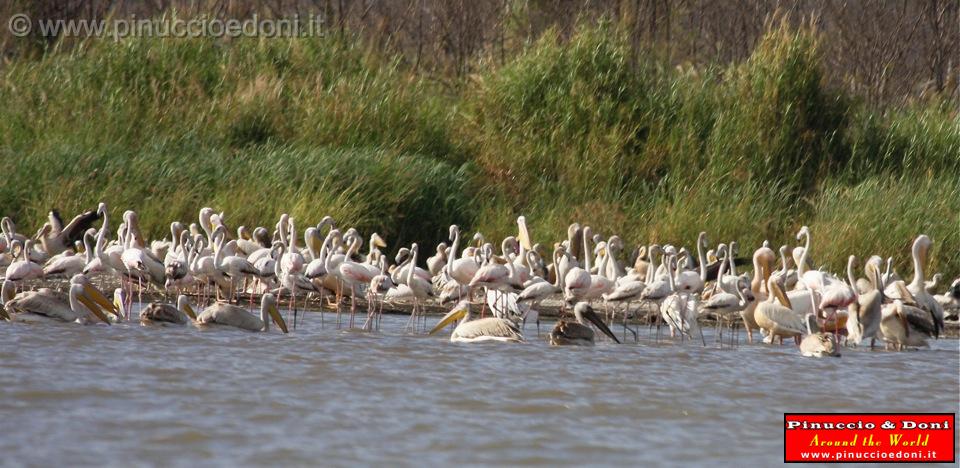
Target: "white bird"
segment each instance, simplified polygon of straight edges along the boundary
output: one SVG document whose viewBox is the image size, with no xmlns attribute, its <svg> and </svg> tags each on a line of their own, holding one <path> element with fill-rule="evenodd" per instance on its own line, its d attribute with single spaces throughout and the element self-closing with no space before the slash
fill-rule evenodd
<svg viewBox="0 0 960 468">
<path fill-rule="evenodd" d="M 429 333 L 433 335 L 452 323 L 458 322 L 450 338 L 450 342 L 458 342 L 471 343 L 489 341 L 514 342 L 522 342 L 524 339 L 516 323 L 505 319 L 490 317 L 472 321 L 468 303 L 464 301 L 457 304 L 450 312 L 445 315 Z"/>
<path fill-rule="evenodd" d="M 778 276 L 771 276 L 767 281 L 767 288 L 769 292 L 769 300 L 758 303 L 754 313 L 756 322 L 760 328 L 766 331 L 765 342 L 772 343 L 775 338 L 793 337 L 798 340 L 807 328 L 802 317 L 793 309 L 790 301 L 780 288 Z"/>
<path fill-rule="evenodd" d="M 822 357 L 826 356 L 835 357 L 840 357 L 839 345 L 836 339 L 836 335 L 831 333 L 824 333 L 819 331 L 816 314 L 808 313 L 805 317 L 807 335 L 801 341 L 799 347 L 802 356 L 809 357 Z"/>
<path fill-rule="evenodd" d="M 95 320 L 110 324 L 110 321 L 103 309 L 113 310 L 112 306 L 102 294 L 90 285 L 82 275 L 75 275 L 71 280 L 69 292 L 66 296 L 47 288 L 21 293 L 8 301 L 4 306 L 6 312 L 12 320 L 22 321 L 53 320 L 51 321 L 89 323 Z M 3 289 L 7 291 L 9 280 L 5 280 Z M 87 319 L 91 315 L 96 319 Z"/>
<path fill-rule="evenodd" d="M 260 317 L 254 316 L 241 307 L 221 302 L 217 302 L 204 310 L 197 316 L 196 324 L 202 328 L 212 325 L 218 325 L 232 327 L 254 332 L 269 331 L 269 324 L 271 320 L 280 328 L 283 333 L 289 333 L 284 320 L 277 309 L 277 303 L 275 297 L 269 293 L 265 293 L 261 299 L 261 310 Z"/>
<path fill-rule="evenodd" d="M 174 306 L 170 304 L 154 302 L 150 304 L 140 312 L 140 320 L 142 325 L 159 324 L 174 324 L 181 325 L 197 318 L 196 314 L 190 304 L 187 296 L 180 294 L 177 298 L 177 305 Z"/>
</svg>

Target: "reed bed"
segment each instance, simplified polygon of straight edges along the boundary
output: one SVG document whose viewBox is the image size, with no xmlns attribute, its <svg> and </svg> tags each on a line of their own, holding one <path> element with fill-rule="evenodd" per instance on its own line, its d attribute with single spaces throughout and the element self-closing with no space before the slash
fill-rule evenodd
<svg viewBox="0 0 960 468">
<path fill-rule="evenodd" d="M 878 108 L 825 85 L 817 31 L 774 23 L 748 60 L 705 67 L 673 66 L 656 57 L 635 54 L 615 23 L 584 24 L 568 39 L 551 30 L 501 66 L 479 59 L 482 73 L 458 79 L 428 75 L 348 34 L 320 38 L 92 40 L 10 62 L 0 73 L 0 147 L 6 171 L 0 194 L 4 212 L 32 229 L 53 206 L 68 214 L 106 200 L 113 210 L 137 209 L 149 234 L 162 235 L 171 219 L 193 220 L 202 205 L 225 211 L 230 225 L 271 224 L 282 211 L 308 223 L 328 214 L 367 233 L 378 230 L 394 247 L 414 241 L 430 244 L 441 240 L 452 222 L 494 238 L 513 233 L 517 214 L 526 214 L 536 241 L 559 239 L 569 222 L 587 223 L 606 235 L 617 233 L 631 243 L 670 242 L 692 245 L 698 232 L 705 229 L 713 242 L 735 239 L 747 247 L 768 239 L 776 245 L 789 242 L 801 224 L 812 226 L 816 261 L 840 271 L 848 254 L 896 256 L 901 274 L 909 273 L 909 244 L 922 231 L 935 241 L 932 270 L 960 276 L 960 125 L 957 102 L 935 95 L 894 108 Z"/>
</svg>

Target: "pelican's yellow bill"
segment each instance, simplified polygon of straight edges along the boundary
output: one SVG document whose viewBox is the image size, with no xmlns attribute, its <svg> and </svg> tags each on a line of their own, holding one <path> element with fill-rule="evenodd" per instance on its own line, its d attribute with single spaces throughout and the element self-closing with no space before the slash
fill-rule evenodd
<svg viewBox="0 0 960 468">
<path fill-rule="evenodd" d="M 532 244 L 527 226 L 526 225 L 525 218 L 521 218 L 518 223 L 519 232 L 518 233 L 518 241 L 524 249 L 528 250 L 532 250 Z"/>
<path fill-rule="evenodd" d="M 461 319 L 466 315 L 467 311 L 465 308 L 455 308 L 442 318 L 438 324 L 429 332 L 430 336 L 438 332 L 443 329 L 450 324 L 455 322 Z"/>
<path fill-rule="evenodd" d="M 194 310 L 190 304 L 188 303 L 187 302 L 184 306 L 185 312 L 191 320 L 196 320 L 197 316 Z"/>
<path fill-rule="evenodd" d="M 773 293 L 783 306 L 792 309 L 792 305 L 788 297 L 784 294 L 776 280 L 771 280 L 769 285 L 769 289 L 771 289 Z"/>
<path fill-rule="evenodd" d="M 100 305 L 101 308 L 110 312 L 119 317 L 119 308 L 115 303 L 107 299 L 100 291 L 88 284 L 83 284 L 84 293 L 95 302 Z"/>
<path fill-rule="evenodd" d="M 288 333 L 288 329 L 286 324 L 283 318 L 280 314 L 276 307 L 277 306 L 270 305 L 268 308 L 268 312 L 271 317 L 276 324 L 282 331 L 284 333 Z"/>
<path fill-rule="evenodd" d="M 86 307 L 98 318 L 105 323 L 109 325 L 111 324 L 109 319 L 104 312 L 100 309 L 96 303 L 85 295 L 80 295 L 76 298 Z"/>
</svg>

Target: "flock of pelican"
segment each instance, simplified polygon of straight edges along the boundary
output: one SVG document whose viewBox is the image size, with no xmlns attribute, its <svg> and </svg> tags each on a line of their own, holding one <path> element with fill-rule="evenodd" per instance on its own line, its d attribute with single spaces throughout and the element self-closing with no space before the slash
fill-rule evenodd
<svg viewBox="0 0 960 468">
<path fill-rule="evenodd" d="M 524 341 L 523 330 L 528 322 L 539 324 L 538 307 L 550 300 L 573 317 L 560 319 L 547 337 L 552 345 L 592 345 L 598 340 L 594 328 L 612 342 L 622 343 L 609 327 L 616 321 L 637 340 L 637 330 L 630 325 L 644 319 L 668 327 L 671 337 L 705 340 L 698 321 L 708 315 L 722 327 L 744 325 L 750 342 L 758 331 L 764 343 L 773 344 L 792 339 L 803 356 L 839 356 L 841 346 L 883 345 L 898 350 L 923 347 L 942 333 L 945 319 L 955 319 L 960 307 L 960 279 L 954 280 L 944 294 L 934 294 L 943 276 L 926 281 L 927 260 L 933 243 L 927 235 L 919 235 L 912 244 L 913 278 L 908 282 L 892 269 L 893 260 L 873 255 L 862 262 L 862 277 L 858 277 L 859 260 L 851 254 L 844 277 L 814 267 L 810 229 L 802 227 L 795 238 L 803 244 L 774 251 L 767 241 L 753 252 L 752 271 L 741 271 L 751 259 L 738 257 L 737 242 L 710 246 L 705 232 L 699 235 L 694 249 L 656 244 L 637 246 L 624 262 L 625 243 L 618 235 L 604 237 L 576 223 L 569 227 L 566 239 L 553 244 L 552 251 L 532 242 L 524 217 L 517 218 L 518 234 L 502 240 L 499 252 L 478 233 L 466 240 L 457 225 L 450 226 L 449 244 L 440 243 L 421 269 L 419 245 L 400 248 L 393 262 L 381 250 L 387 243 L 375 232 L 367 240 L 355 229 L 340 230 L 330 216 L 298 233 L 294 219 L 284 213 L 271 230 L 264 227 L 227 229 L 225 215 L 203 207 L 195 224 L 170 223 L 170 238 L 146 242 L 136 211 L 126 211 L 115 232 L 111 231 L 107 206 L 102 202 L 96 211 L 83 212 L 66 225 L 55 211 L 32 238 L 19 233 L 9 217 L 0 221 L 0 270 L 3 274 L 1 319 L 18 322 L 56 321 L 92 324 L 137 319 L 143 324 L 232 327 L 252 331 L 268 331 L 272 323 L 284 333 L 290 332 L 277 304 L 286 299 L 296 328 L 300 299 L 318 298 L 336 306 L 338 328 L 349 299 L 349 327 L 354 328 L 360 296 L 367 305 L 362 330 L 378 328 L 384 303 L 404 302 L 413 306 L 407 327 L 420 330 L 426 303 L 456 304 L 429 333 L 437 333 L 455 324 L 450 341 Z M 155 302 L 134 308 L 133 297 L 142 305 L 144 290 L 176 295 L 176 303 Z M 110 300 L 94 285 L 113 278 L 121 282 Z M 56 277 L 68 280 L 65 292 L 45 286 Z M 260 316 L 251 313 L 256 295 L 260 296 Z M 211 304 L 196 313 L 188 293 L 200 304 Z M 470 311 L 480 305 L 479 319 Z"/>
</svg>

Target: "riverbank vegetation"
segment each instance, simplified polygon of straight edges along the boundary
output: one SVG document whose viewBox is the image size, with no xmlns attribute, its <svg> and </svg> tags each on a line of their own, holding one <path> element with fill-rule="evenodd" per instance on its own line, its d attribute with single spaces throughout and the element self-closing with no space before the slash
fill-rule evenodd
<svg viewBox="0 0 960 468">
<path fill-rule="evenodd" d="M 172 219 L 193 220 L 202 205 L 225 211 L 230 225 L 270 224 L 284 211 L 304 224 L 330 213 L 342 224 L 380 232 L 392 244 L 441 241 L 449 224 L 457 223 L 495 239 L 514 232 L 516 215 L 526 214 L 535 242 L 560 239 L 568 223 L 579 221 L 606 235 L 617 233 L 631 243 L 669 242 L 693 245 L 698 231 L 708 231 L 711 242 L 738 240 L 742 246 L 789 243 L 801 224 L 812 226 L 815 260 L 840 271 L 848 254 L 894 256 L 908 275 L 909 243 L 922 231 L 935 241 L 931 270 L 960 275 L 960 122 L 955 91 L 932 93 L 894 105 L 879 104 L 827 83 L 818 32 L 811 26 L 769 20 L 763 37 L 745 60 L 703 65 L 674 65 L 654 54 L 637 54 L 617 22 L 602 20 L 582 23 L 571 35 L 551 29 L 504 60 L 476 56 L 468 74 L 439 77 L 346 31 L 320 38 L 160 39 L 91 40 L 8 62 L 0 72 L 0 150 L 6 171 L 0 194 L 3 211 L 30 229 L 54 206 L 69 214 L 107 200 L 113 210 L 136 209 L 151 235 L 161 234 Z"/>
</svg>

